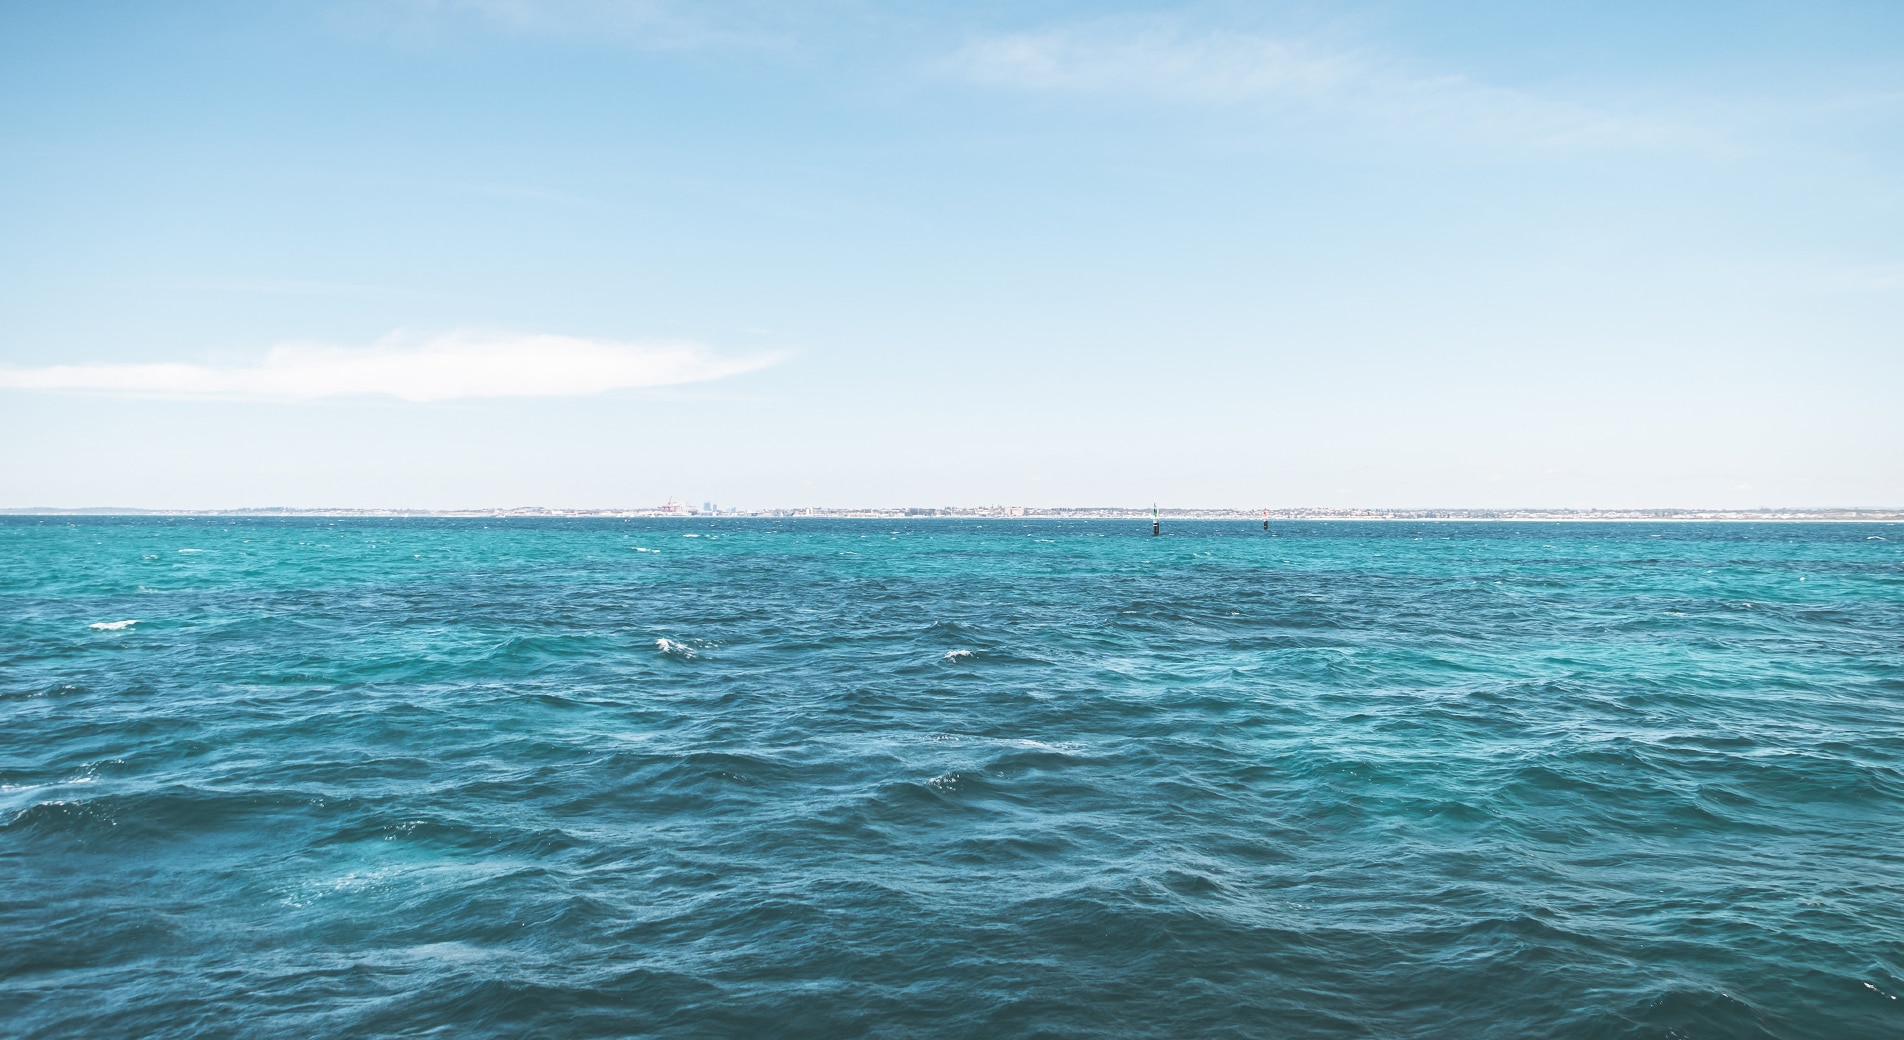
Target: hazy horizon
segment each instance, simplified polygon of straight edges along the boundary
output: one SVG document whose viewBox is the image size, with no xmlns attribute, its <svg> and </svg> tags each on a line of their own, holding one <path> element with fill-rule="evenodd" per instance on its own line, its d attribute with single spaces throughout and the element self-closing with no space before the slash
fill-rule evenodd
<svg viewBox="0 0 1904 1040">
<path fill-rule="evenodd" d="M 659 516 L 705 516 L 719 514 L 795 514 L 803 510 L 827 513 L 916 511 L 946 511 L 948 518 L 1004 509 L 1030 510 L 1033 515 L 1066 512 L 1149 515 L 1154 508 L 1164 515 L 1194 513 L 1253 515 L 1266 512 L 1271 519 L 1293 513 L 1334 514 L 1369 513 L 1419 514 L 1552 513 L 1611 514 L 1644 513 L 1675 514 L 1792 514 L 1825 516 L 1844 513 L 1895 514 L 1904 518 L 1904 507 L 1892 505 L 1780 505 L 1740 508 L 1693 505 L 1572 507 L 1533 505 L 1489 507 L 1406 504 L 1223 505 L 1077 504 L 1010 502 L 977 504 L 913 503 L 895 505 L 798 503 L 738 507 L 716 502 L 709 511 L 704 503 L 669 503 L 616 505 L 556 505 L 528 503 L 426 507 L 394 505 L 351 506 L 329 505 L 234 505 L 166 508 L 131 505 L 0 505 L 0 515 L 97 515 L 284 514 L 290 515 L 363 514 L 443 515 L 497 513 L 645 514 Z M 679 507 L 679 512 L 662 513 L 670 506 Z M 921 512 L 918 518 L 931 518 L 931 514 Z"/>
</svg>

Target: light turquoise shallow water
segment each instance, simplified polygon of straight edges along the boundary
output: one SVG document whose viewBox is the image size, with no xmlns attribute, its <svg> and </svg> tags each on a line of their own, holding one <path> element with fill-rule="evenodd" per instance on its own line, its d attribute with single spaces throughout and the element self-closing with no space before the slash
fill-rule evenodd
<svg viewBox="0 0 1904 1040">
<path fill-rule="evenodd" d="M 1176 524 L 1034 521 L 395 521 L 0 518 L 0 1031 L 16 1036 L 1351 1037 L 1896 1037 L 1904 1027 L 1904 526 L 1386 523 Z"/>
</svg>

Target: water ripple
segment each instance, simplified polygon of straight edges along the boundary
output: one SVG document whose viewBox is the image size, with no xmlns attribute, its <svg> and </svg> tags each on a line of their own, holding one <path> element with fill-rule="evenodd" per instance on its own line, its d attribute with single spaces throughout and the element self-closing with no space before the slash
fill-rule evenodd
<svg viewBox="0 0 1904 1040">
<path fill-rule="evenodd" d="M 1904 802 L 1904 537 L 1893 525 L 1285 523 L 1272 539 L 1245 525 L 1183 523 L 1153 540 L 1146 524 L 1044 521 L 524 521 L 0 518 L 0 1004 L 8 1035 L 30 1036 L 1335 1037 L 1887 1037 L 1904 1035 L 1904 860 L 1894 850 Z"/>
</svg>

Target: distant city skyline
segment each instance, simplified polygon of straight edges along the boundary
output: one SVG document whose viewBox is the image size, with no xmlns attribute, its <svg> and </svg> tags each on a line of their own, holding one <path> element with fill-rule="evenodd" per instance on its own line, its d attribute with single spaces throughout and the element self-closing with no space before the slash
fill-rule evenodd
<svg viewBox="0 0 1904 1040">
<path fill-rule="evenodd" d="M 0 18 L 0 508 L 636 509 L 671 500 L 737 509 L 901 509 L 921 503 L 1163 503 L 1195 508 L 1742 510 L 1904 506 L 1904 7 L 1878 3 L 1728 5 L 1268 4 L 684 5 L 655 0 L 343 0 L 309 5 L 6 5 Z"/>
</svg>

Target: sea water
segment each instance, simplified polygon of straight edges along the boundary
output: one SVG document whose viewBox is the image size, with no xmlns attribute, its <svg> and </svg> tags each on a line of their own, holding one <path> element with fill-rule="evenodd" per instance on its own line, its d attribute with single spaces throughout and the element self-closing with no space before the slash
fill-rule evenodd
<svg viewBox="0 0 1904 1040">
<path fill-rule="evenodd" d="M 0 1034 L 24 1037 L 1898 1037 L 1904 1022 L 1904 527 L 1870 524 L 1272 523 L 1177 522 L 1008 520 L 39 518 L 0 519 Z"/>
</svg>

